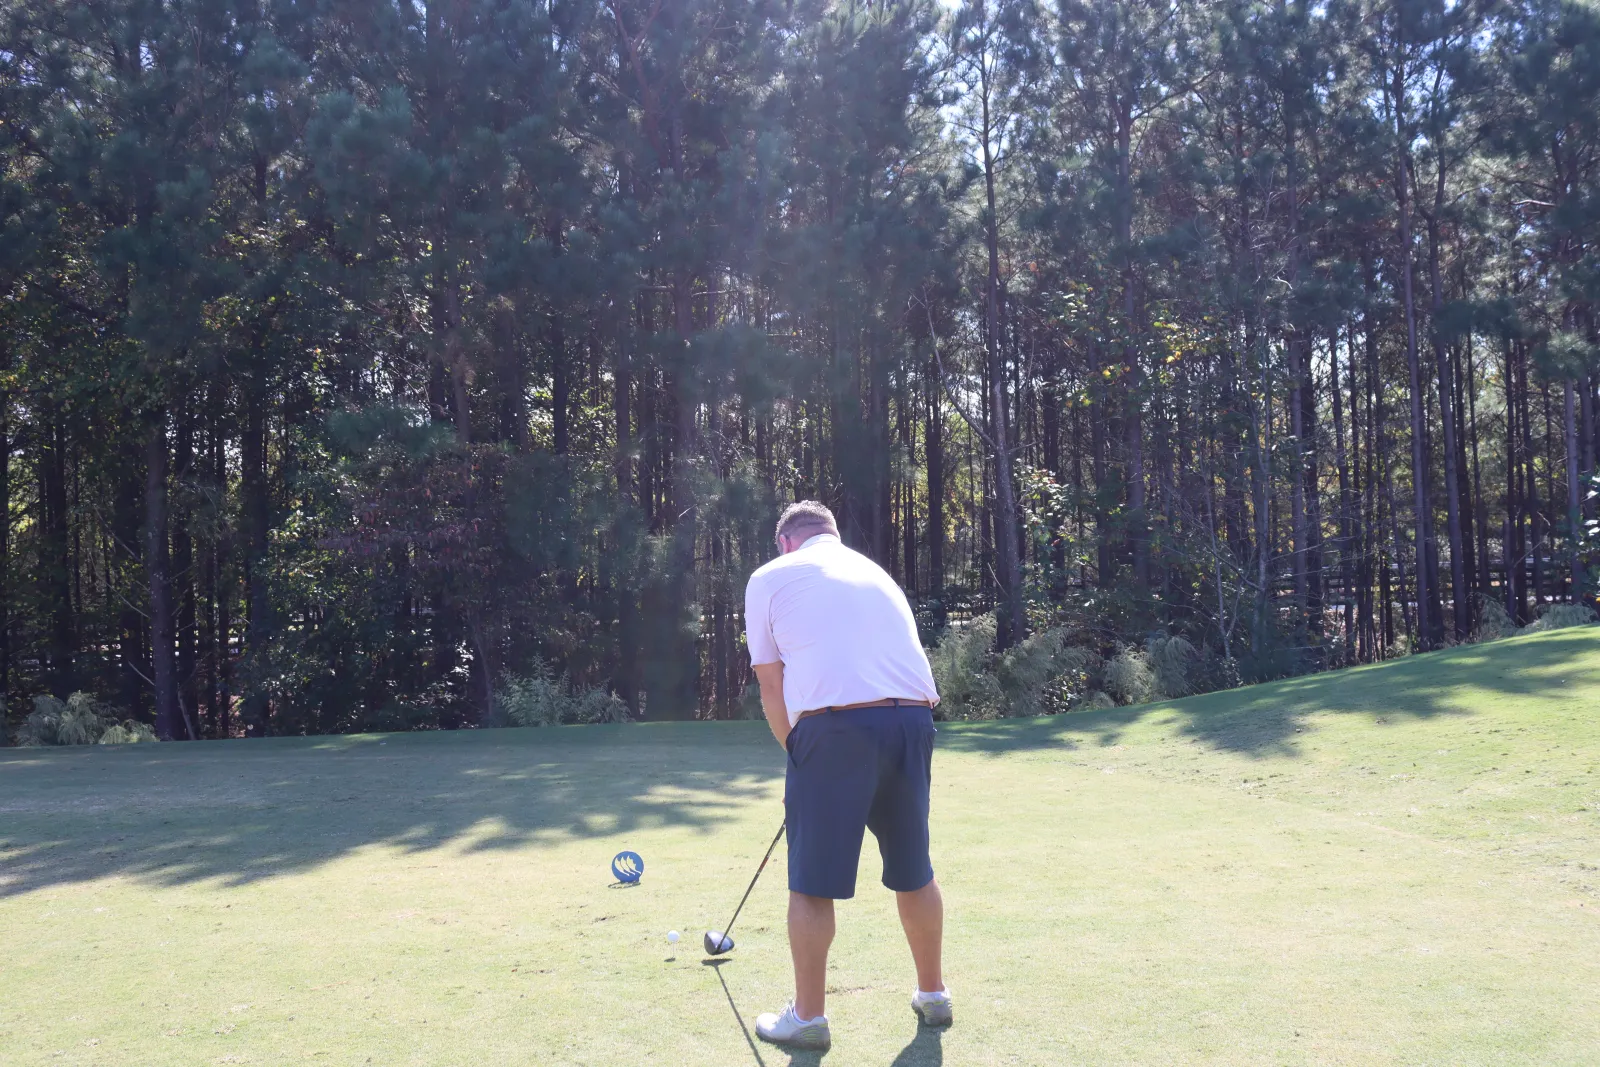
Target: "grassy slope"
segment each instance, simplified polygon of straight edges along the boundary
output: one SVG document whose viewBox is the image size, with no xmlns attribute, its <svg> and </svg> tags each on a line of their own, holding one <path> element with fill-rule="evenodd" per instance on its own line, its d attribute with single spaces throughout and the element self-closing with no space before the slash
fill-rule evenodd
<svg viewBox="0 0 1600 1067">
<path fill-rule="evenodd" d="M 1046 720 L 944 727 L 936 763 L 935 860 L 951 906 L 948 972 L 959 1003 L 956 1029 L 919 1034 L 905 1005 L 910 976 L 869 846 L 860 896 L 842 909 L 834 972 L 835 1067 L 945 1064 L 1594 1064 L 1600 1056 L 1600 629 L 1564 631 L 1162 705 Z M 669 927 L 691 940 L 726 917 L 780 819 L 782 755 L 757 723 L 683 725 L 0 752 L 0 1064 L 790 1064 L 789 1055 L 748 1042 L 743 1026 L 786 994 L 782 867 L 769 871 L 740 921 L 739 949 L 717 968 L 666 947 Z M 646 857 L 646 881 L 635 889 L 608 889 L 608 857 L 627 846 Z"/>
</svg>

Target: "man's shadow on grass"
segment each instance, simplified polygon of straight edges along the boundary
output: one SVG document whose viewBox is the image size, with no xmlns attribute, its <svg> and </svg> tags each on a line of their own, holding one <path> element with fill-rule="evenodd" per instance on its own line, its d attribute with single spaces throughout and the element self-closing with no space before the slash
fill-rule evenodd
<svg viewBox="0 0 1600 1067">
<path fill-rule="evenodd" d="M 917 1033 L 910 1042 L 887 1067 L 942 1067 L 942 1030 L 919 1025 Z M 720 959 L 702 960 L 702 965 L 712 969 L 716 975 L 731 1011 L 749 1048 L 757 1067 L 768 1067 L 768 1061 L 763 1055 L 763 1047 L 745 1022 L 720 968 L 729 961 Z M 820 1067 L 826 1052 L 788 1050 L 769 1046 L 766 1050 L 776 1056 L 787 1056 L 787 1063 L 782 1067 Z"/>
<path fill-rule="evenodd" d="M 897 1056 L 889 1067 L 942 1067 L 943 1062 L 942 1049 L 942 1029 L 919 1025 L 918 1032 L 912 1040 Z"/>
</svg>

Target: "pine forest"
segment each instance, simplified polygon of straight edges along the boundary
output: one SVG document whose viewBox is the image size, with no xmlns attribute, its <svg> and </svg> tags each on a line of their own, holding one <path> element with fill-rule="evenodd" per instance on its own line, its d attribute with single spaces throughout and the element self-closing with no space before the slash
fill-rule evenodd
<svg viewBox="0 0 1600 1067">
<path fill-rule="evenodd" d="M 773 524 L 784 503 L 814 497 L 834 508 L 845 542 L 881 562 L 910 595 L 953 717 L 1061 712 L 1213 689 L 1439 648 L 1592 612 L 1600 563 L 1594 490 L 1600 378 L 1600 5 L 1574 0 L 0 0 L 0 677 L 6 738 L 79 713 L 170 739 L 753 715 L 742 615 L 745 578 L 774 555 Z"/>
</svg>

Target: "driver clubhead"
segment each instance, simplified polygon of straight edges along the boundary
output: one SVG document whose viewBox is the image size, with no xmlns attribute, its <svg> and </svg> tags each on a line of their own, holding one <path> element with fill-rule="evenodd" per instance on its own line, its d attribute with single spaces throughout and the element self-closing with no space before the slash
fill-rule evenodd
<svg viewBox="0 0 1600 1067">
<path fill-rule="evenodd" d="M 704 936 L 704 949 L 707 955 L 716 956 L 724 954 L 734 949 L 734 940 L 719 931 L 707 931 Z"/>
</svg>

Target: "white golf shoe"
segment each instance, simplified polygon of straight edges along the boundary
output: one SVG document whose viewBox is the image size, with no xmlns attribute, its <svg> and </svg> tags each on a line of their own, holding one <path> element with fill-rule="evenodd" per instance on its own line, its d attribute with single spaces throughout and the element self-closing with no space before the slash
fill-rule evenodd
<svg viewBox="0 0 1600 1067">
<path fill-rule="evenodd" d="M 948 989 L 933 993 L 925 993 L 919 989 L 914 994 L 912 1001 L 913 1009 L 924 1024 L 937 1027 L 950 1026 L 953 1021 L 952 1001 Z"/>
<path fill-rule="evenodd" d="M 756 1032 L 761 1039 L 771 1043 L 800 1049 L 825 1050 L 831 1046 L 831 1036 L 826 1015 L 803 1021 L 798 1018 L 791 1002 L 782 1013 L 763 1013 L 756 1019 Z"/>
</svg>

